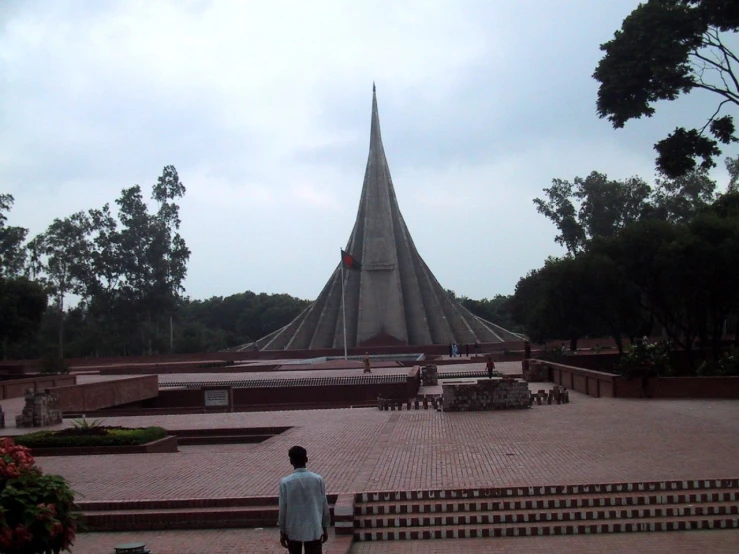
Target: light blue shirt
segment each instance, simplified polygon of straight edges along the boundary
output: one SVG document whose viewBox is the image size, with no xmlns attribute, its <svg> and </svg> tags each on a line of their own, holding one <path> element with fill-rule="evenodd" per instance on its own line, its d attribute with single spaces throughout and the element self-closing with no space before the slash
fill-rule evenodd
<svg viewBox="0 0 739 554">
<path fill-rule="evenodd" d="M 330 523 L 330 516 L 324 481 L 321 476 L 304 468 L 298 468 L 290 475 L 281 480 L 279 486 L 279 517 L 278 521 L 280 532 L 287 535 L 288 540 L 306 542 L 320 539 L 323 533 L 323 528 L 327 528 Z"/>
</svg>

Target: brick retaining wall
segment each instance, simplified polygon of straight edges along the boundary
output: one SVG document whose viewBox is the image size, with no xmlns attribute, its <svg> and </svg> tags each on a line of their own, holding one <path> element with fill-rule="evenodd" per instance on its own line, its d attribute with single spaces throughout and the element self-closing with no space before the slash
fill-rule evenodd
<svg viewBox="0 0 739 554">
<path fill-rule="evenodd" d="M 76 412 L 80 413 L 93 412 L 105 408 L 133 403 L 148 399 L 158 397 L 158 378 L 155 374 L 110 381 L 105 381 L 75 385 L 57 387 L 52 390 L 59 395 L 59 403 L 63 412 Z"/>
<path fill-rule="evenodd" d="M 618 375 L 581 368 L 547 361 L 531 360 L 531 364 L 540 364 L 548 368 L 553 382 L 567 388 L 593 397 L 640 398 L 739 398 L 739 377 L 653 377 L 646 379 L 639 377 L 628 378 Z"/>
<path fill-rule="evenodd" d="M 0 400 L 5 399 L 23 397 L 28 389 L 32 389 L 36 392 L 49 388 L 72 385 L 76 385 L 76 376 L 72 375 L 46 375 L 41 376 L 0 381 Z"/>
</svg>

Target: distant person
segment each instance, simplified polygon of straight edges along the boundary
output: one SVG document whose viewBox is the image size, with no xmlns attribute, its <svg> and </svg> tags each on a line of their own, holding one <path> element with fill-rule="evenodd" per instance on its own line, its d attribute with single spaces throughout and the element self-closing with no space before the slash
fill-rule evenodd
<svg viewBox="0 0 739 554">
<path fill-rule="evenodd" d="M 528 340 L 525 340 L 524 347 L 524 359 L 530 359 L 531 357 L 531 348 L 530 344 Z"/>
<path fill-rule="evenodd" d="M 452 343 L 449 343 L 449 356 L 450 358 L 453 357 L 453 347 Z"/>
<path fill-rule="evenodd" d="M 290 462 L 294 469 L 292 474 L 281 479 L 279 486 L 279 515 L 278 522 L 280 533 L 280 544 L 292 554 L 322 554 L 322 544 L 327 541 L 330 516 L 324 481 L 321 476 L 306 469 L 308 459 L 306 449 L 300 446 L 293 446 L 288 453 Z"/>
<path fill-rule="evenodd" d="M 371 364 L 369 355 L 366 351 L 363 361 L 363 373 L 371 373 Z"/>
<path fill-rule="evenodd" d="M 453 343 L 452 348 L 452 352 L 453 352 L 452 356 L 455 357 L 457 356 L 458 352 L 458 347 L 457 343 Z"/>
<path fill-rule="evenodd" d="M 494 366 L 494 362 L 492 360 L 491 356 L 487 357 L 486 367 L 489 379 L 492 379 L 493 375 Z"/>
<path fill-rule="evenodd" d="M 465 345 L 465 354 L 468 358 L 469 356 L 469 345 L 467 342 Z"/>
<path fill-rule="evenodd" d="M 560 351 L 563 356 L 565 354 L 567 350 L 566 349 L 565 343 L 562 343 L 561 346 Z"/>
</svg>

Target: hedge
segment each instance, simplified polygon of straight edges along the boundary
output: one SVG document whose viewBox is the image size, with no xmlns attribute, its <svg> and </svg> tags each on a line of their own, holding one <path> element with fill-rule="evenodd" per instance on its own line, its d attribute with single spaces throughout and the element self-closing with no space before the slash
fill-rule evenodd
<svg viewBox="0 0 739 554">
<path fill-rule="evenodd" d="M 57 435 L 55 431 L 41 431 L 15 437 L 16 444 L 22 445 L 30 448 L 65 447 L 123 446 L 128 445 L 139 445 L 163 438 L 167 436 L 167 431 L 160 427 L 148 427 L 146 428 L 118 429 L 111 429 L 104 435 Z"/>
</svg>

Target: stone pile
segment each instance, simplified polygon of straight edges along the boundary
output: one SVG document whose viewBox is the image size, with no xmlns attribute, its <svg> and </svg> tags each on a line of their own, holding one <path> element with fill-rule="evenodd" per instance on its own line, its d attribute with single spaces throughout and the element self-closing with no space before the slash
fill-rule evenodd
<svg viewBox="0 0 739 554">
<path fill-rule="evenodd" d="M 504 409 L 518 409 L 531 407 L 531 396 L 526 382 L 504 378 L 496 378 L 492 379 L 482 379 L 475 382 L 442 383 L 443 410 L 451 412 L 462 411 L 480 411 Z"/>
<path fill-rule="evenodd" d="M 40 427 L 62 423 L 62 413 L 59 403 L 58 394 L 47 391 L 39 392 L 35 392 L 30 388 L 25 395 L 25 405 L 21 413 L 16 416 L 16 427 Z"/>
<path fill-rule="evenodd" d="M 535 394 L 532 393 L 531 397 L 532 403 L 536 403 L 541 406 L 543 403 L 550 404 L 564 404 L 569 403 L 569 392 L 563 387 L 556 385 L 549 391 L 542 389 Z"/>
<path fill-rule="evenodd" d="M 551 381 L 549 374 L 549 367 L 548 365 L 537 360 L 524 360 L 522 364 L 523 379 L 528 382 L 546 382 Z"/>
<path fill-rule="evenodd" d="M 426 410 L 430 409 L 434 410 L 441 409 L 442 405 L 442 400 L 440 395 L 424 395 L 413 399 L 389 399 L 378 397 L 377 400 L 378 409 L 382 411 L 400 411 L 404 409 L 409 410 L 418 410 L 422 409 Z"/>
<path fill-rule="evenodd" d="M 438 370 L 436 365 L 427 365 L 422 367 L 421 372 L 421 382 L 423 386 L 434 386 L 438 384 Z"/>
</svg>

